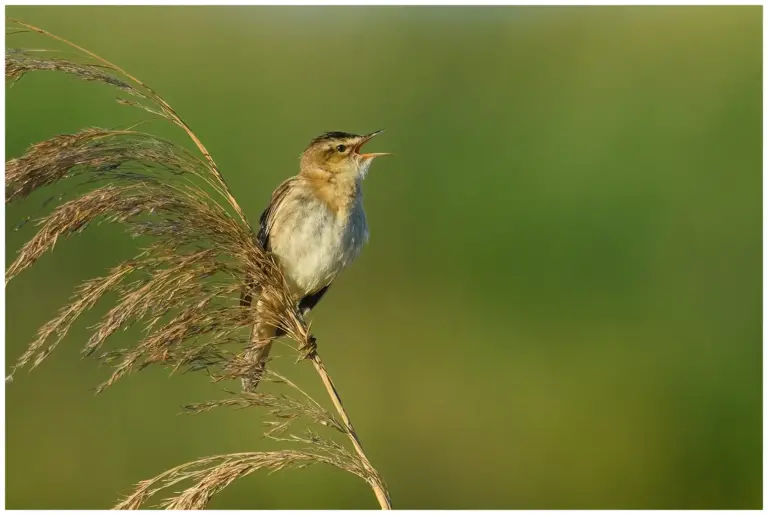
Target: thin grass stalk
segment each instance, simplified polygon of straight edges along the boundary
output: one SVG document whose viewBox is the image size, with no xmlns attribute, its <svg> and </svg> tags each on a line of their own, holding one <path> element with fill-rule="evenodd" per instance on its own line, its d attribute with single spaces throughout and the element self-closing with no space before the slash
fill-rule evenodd
<svg viewBox="0 0 768 515">
<path fill-rule="evenodd" d="M 382 510 L 391 510 L 391 503 L 388 492 L 382 483 L 380 482 L 378 474 L 371 464 L 353 427 L 350 419 L 343 405 L 339 394 L 319 355 L 314 351 L 309 358 L 312 362 L 325 387 L 327 392 L 333 403 L 335 408 L 346 427 L 346 433 L 351 441 L 356 452 L 374 479 L 370 479 L 369 483 L 374 492 Z"/>
</svg>

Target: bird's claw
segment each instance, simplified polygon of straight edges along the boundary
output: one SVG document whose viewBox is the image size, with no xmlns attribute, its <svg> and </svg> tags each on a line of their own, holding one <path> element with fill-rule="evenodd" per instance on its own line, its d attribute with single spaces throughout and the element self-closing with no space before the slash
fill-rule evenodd
<svg viewBox="0 0 768 515">
<path fill-rule="evenodd" d="M 300 354 L 299 359 L 300 360 L 312 358 L 315 354 L 317 350 L 317 346 L 316 339 L 313 334 L 309 334 L 306 341 L 299 349 Z"/>
</svg>

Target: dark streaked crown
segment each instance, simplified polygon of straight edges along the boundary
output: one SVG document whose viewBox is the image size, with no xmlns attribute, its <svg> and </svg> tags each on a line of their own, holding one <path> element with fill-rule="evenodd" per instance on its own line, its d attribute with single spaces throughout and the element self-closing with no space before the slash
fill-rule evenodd
<svg viewBox="0 0 768 515">
<path fill-rule="evenodd" d="M 359 138 L 360 136 L 355 134 L 339 131 L 330 131 L 322 134 L 313 139 L 309 144 L 308 147 L 310 147 L 318 143 L 328 141 L 341 140 L 355 138 Z"/>
</svg>

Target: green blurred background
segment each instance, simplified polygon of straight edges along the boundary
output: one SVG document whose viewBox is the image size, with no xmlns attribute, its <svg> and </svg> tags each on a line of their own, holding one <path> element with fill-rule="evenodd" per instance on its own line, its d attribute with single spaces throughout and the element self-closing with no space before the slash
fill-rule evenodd
<svg viewBox="0 0 768 515">
<path fill-rule="evenodd" d="M 306 8 L 12 7 L 5 13 L 64 36 L 122 66 L 160 92 L 205 142 L 253 223 L 277 184 L 297 171 L 297 156 L 312 136 L 327 130 L 364 131 L 389 129 L 371 148 L 397 154 L 375 164 L 364 186 L 372 238 L 359 261 L 341 276 L 314 314 L 314 333 L 373 463 L 384 474 L 396 508 L 761 508 L 761 437 L 761 7 L 475 8 L 444 7 Z M 107 508 L 137 481 L 206 454 L 274 448 L 261 438 L 259 411 L 216 411 L 194 417 L 178 416 L 179 406 L 224 395 L 201 375 L 172 376 L 160 369 L 135 374 L 95 398 L 89 390 L 109 374 L 77 353 L 102 308 L 78 323 L 49 361 L 6 387 L 6 503 L 8 508 Z M 7 287 L 6 362 L 16 359 L 37 330 L 67 300 L 76 284 L 131 256 L 136 244 L 115 227 L 101 226 L 65 242 Z M 33 142 L 88 126 L 118 126 L 145 116 L 113 102 L 114 89 L 45 73 L 26 77 L 6 93 L 7 158 L 18 156 Z M 212 508 L 375 508 L 376 501 L 364 482 L 326 466 L 305 470 L 251 475 L 214 498 Z M 34 229 L 11 230 L 27 215 L 40 216 L 45 195 L 6 208 L 6 264 Z M 295 375 L 312 394 L 324 394 L 309 365 L 284 362 L 280 370 Z M 8 36 L 8 46 L 56 47 L 40 35 Z M 117 346 L 134 342 L 132 333 L 119 336 Z M 182 133 L 157 129 L 186 144 Z"/>
</svg>

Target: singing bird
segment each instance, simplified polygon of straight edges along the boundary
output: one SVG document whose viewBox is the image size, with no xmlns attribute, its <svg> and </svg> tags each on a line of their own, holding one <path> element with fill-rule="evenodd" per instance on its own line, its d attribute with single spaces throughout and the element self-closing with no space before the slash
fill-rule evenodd
<svg viewBox="0 0 768 515">
<path fill-rule="evenodd" d="M 299 174 L 284 181 L 274 191 L 269 204 L 260 217 L 259 243 L 275 257 L 303 314 L 307 313 L 319 302 L 337 275 L 359 255 L 369 235 L 363 204 L 362 183 L 374 159 L 389 153 L 361 153 L 362 146 L 383 130 L 362 136 L 338 131 L 325 133 L 313 139 L 301 155 Z M 248 356 L 256 371 L 251 379 L 243 380 L 243 388 L 251 392 L 255 389 L 264 370 L 273 339 L 280 335 L 274 327 L 261 326 L 249 349 Z M 251 294 L 247 293 L 240 302 L 246 305 L 250 304 Z"/>
</svg>

